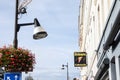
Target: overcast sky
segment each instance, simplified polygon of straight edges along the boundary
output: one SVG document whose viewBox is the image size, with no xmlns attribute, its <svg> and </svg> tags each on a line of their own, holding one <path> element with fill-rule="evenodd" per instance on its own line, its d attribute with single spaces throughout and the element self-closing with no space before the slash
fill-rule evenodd
<svg viewBox="0 0 120 80">
<path fill-rule="evenodd" d="M 69 74 L 70 80 L 73 80 L 74 77 L 78 77 L 80 76 L 80 72 L 79 69 L 74 67 L 74 51 L 79 51 L 78 40 L 78 22 L 79 8 L 80 0 L 32 0 L 32 2 L 31 3 L 27 5 L 26 10 L 27 8 L 27 14 L 21 15 L 19 15 L 19 23 L 26 23 L 33 22 L 34 18 L 37 18 L 39 21 L 41 25 L 47 31 L 48 35 L 46 38 L 38 40 L 34 40 L 32 34 L 33 36 L 33 32 L 34 26 L 32 25 L 29 27 L 21 27 L 18 36 L 18 46 L 21 47 L 26 48 L 30 50 L 35 54 L 36 60 L 35 68 L 33 72 L 32 73 L 24 74 L 25 73 L 22 74 L 23 80 L 25 79 L 23 78 L 29 75 L 33 76 L 34 80 L 66 80 L 66 68 L 65 70 L 61 70 L 62 64 L 64 64 L 66 65 L 68 61 L 69 67 Z M 15 1 L 17 0 L 0 0 L 0 47 L 4 46 L 5 45 L 13 44 L 14 33 L 15 13 Z M 22 2 L 22 0 L 19 1 Z"/>
</svg>

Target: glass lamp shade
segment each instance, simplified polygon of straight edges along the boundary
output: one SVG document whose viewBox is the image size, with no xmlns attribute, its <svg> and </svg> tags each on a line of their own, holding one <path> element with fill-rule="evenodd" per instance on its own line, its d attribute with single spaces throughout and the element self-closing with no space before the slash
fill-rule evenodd
<svg viewBox="0 0 120 80">
<path fill-rule="evenodd" d="M 35 27 L 33 35 L 33 39 L 39 39 L 44 38 L 48 35 L 46 31 L 41 27 L 39 26 L 40 27 Z"/>
</svg>

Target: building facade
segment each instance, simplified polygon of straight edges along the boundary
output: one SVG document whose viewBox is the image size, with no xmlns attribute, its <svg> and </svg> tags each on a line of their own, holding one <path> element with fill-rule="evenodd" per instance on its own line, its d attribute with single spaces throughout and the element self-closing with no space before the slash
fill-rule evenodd
<svg viewBox="0 0 120 80">
<path fill-rule="evenodd" d="M 120 43 L 120 0 L 80 0 L 80 11 L 78 23 L 79 35 L 79 41 L 80 51 L 82 52 L 86 52 L 87 54 L 87 67 L 82 67 L 81 70 L 81 80 L 120 80 Z"/>
</svg>

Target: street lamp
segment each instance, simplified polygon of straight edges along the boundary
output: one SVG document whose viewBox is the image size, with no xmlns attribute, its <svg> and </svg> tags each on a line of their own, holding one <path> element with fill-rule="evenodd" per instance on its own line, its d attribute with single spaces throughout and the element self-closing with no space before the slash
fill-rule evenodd
<svg viewBox="0 0 120 80">
<path fill-rule="evenodd" d="M 68 67 L 68 63 L 65 65 L 63 64 L 61 69 L 64 70 L 66 66 L 67 70 L 67 80 L 69 80 L 69 72 Z"/>
<path fill-rule="evenodd" d="M 26 23 L 18 24 L 18 15 L 21 13 L 22 14 L 26 13 L 26 8 L 25 10 L 24 6 L 19 9 L 18 10 L 19 0 L 16 0 L 16 5 L 15 18 L 15 28 L 14 32 L 15 30 L 14 35 L 14 39 L 13 46 L 16 50 L 18 46 L 17 34 L 19 31 L 21 26 L 35 25 L 34 28 L 33 39 L 37 39 L 35 40 L 39 39 L 44 38 L 47 36 L 47 32 L 43 29 L 37 19 L 38 18 L 35 18 L 33 23 Z"/>
</svg>

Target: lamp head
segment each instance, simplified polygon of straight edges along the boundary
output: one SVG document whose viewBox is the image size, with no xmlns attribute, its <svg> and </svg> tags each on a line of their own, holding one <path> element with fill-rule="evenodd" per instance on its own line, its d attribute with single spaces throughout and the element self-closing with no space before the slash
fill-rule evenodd
<svg viewBox="0 0 120 80">
<path fill-rule="evenodd" d="M 63 67 L 60 69 L 64 70 L 66 68 Z"/>
<path fill-rule="evenodd" d="M 60 69 L 64 70 L 64 64 L 62 64 L 62 68 Z"/>
<path fill-rule="evenodd" d="M 35 26 L 33 36 L 34 39 L 38 39 L 45 38 L 48 34 L 47 33 L 41 26 L 37 19 L 35 17 L 34 22 Z"/>
<path fill-rule="evenodd" d="M 64 67 L 64 64 L 62 64 L 62 67 Z"/>
</svg>

